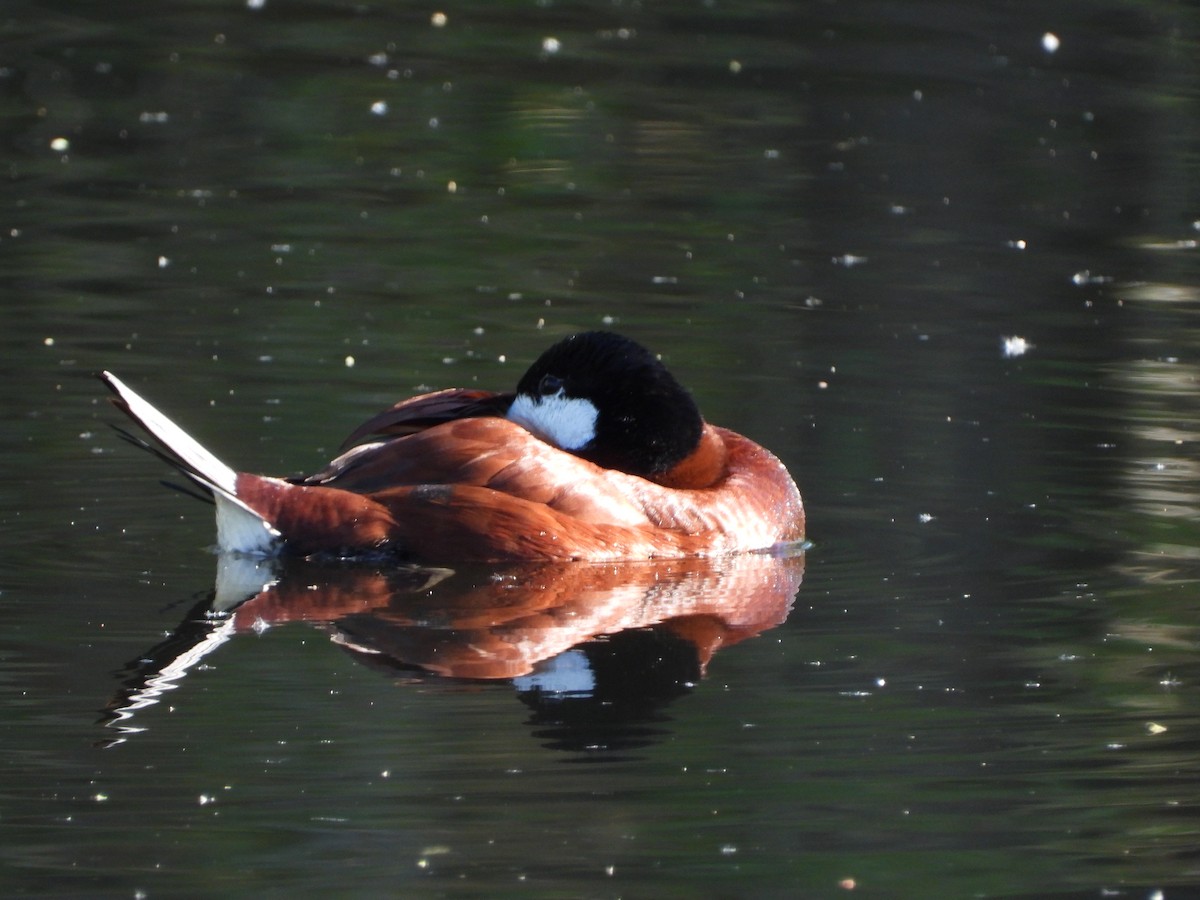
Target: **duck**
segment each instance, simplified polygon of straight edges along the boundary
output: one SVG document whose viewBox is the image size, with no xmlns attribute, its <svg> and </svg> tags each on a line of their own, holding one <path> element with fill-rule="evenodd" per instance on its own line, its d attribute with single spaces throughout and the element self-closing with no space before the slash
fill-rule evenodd
<svg viewBox="0 0 1200 900">
<path fill-rule="evenodd" d="M 108 370 L 96 376 L 113 392 L 112 402 L 154 440 L 150 443 L 124 434 L 169 463 L 216 505 L 217 552 L 250 555 L 348 558 L 389 556 L 420 563 L 584 560 L 595 562 L 714 556 L 751 552 L 784 552 L 805 542 L 805 510 L 798 486 L 777 456 L 745 436 L 705 421 L 690 393 L 676 380 L 658 356 L 627 336 L 590 330 L 560 339 L 536 359 L 510 393 L 453 387 L 405 399 L 367 420 L 345 439 L 336 457 L 316 473 L 294 477 L 276 477 L 236 471 Z"/>
</svg>

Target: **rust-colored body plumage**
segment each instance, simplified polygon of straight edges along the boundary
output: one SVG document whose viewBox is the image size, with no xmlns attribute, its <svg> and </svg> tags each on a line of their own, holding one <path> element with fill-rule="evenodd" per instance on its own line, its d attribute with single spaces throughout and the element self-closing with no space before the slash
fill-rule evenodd
<svg viewBox="0 0 1200 900">
<path fill-rule="evenodd" d="M 698 453 L 723 457 L 716 468 L 707 460 L 689 458 L 679 469 L 717 475 L 706 483 L 688 487 L 671 478 L 672 486 L 603 468 L 551 446 L 513 422 L 490 416 L 452 419 L 407 435 L 392 437 L 350 451 L 325 470 L 296 484 L 240 473 L 236 494 L 277 528 L 292 549 L 300 553 L 393 547 L 423 560 L 582 559 L 598 560 L 713 555 L 764 548 L 803 539 L 803 509 L 798 491 L 779 460 L 741 435 L 709 425 Z M 413 398 L 409 411 L 418 416 L 423 398 Z"/>
</svg>

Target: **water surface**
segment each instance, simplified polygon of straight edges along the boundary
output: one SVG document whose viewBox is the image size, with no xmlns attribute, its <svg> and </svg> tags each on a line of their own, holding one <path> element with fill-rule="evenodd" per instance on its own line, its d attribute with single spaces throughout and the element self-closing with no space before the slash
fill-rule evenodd
<svg viewBox="0 0 1200 900">
<path fill-rule="evenodd" d="M 443 9 L 267 1 L 266 5 L 25 3 L 6 14 L 0 86 L 6 189 L 0 233 L 0 367 L 10 384 L 0 401 L 3 768 L 0 772 L 0 881 L 6 893 L 54 896 L 813 896 L 1181 896 L 1196 885 L 1197 569 L 1196 416 L 1200 134 L 1197 12 L 1182 4 L 712 3 L 461 4 Z M 771 591 L 707 589 L 730 575 L 662 574 L 680 589 L 655 608 L 630 572 L 615 617 L 572 586 L 546 608 L 496 607 L 490 572 L 460 572 L 423 594 L 391 573 L 302 573 L 319 595 L 305 613 L 268 596 L 231 619 L 208 618 L 217 568 L 209 509 L 156 486 L 163 467 L 119 441 L 94 370 L 112 368 L 241 468 L 285 474 L 315 469 L 360 420 L 415 390 L 459 385 L 504 389 L 557 336 L 594 326 L 621 329 L 661 353 L 713 421 L 756 438 L 787 462 L 805 494 L 813 546 L 795 569 L 754 576 Z M 551 655 L 468 677 L 434 657 L 517 632 L 542 638 Z M 570 609 L 595 625 L 574 634 L 545 627 Z"/>
</svg>

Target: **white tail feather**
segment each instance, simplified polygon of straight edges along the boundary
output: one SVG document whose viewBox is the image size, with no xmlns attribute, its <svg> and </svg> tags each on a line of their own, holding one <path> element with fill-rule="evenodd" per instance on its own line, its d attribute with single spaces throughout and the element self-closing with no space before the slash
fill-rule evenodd
<svg viewBox="0 0 1200 900">
<path fill-rule="evenodd" d="M 105 371 L 100 376 L 126 406 L 128 413 L 173 455 L 193 473 L 200 476 L 212 488 L 220 489 L 231 495 L 236 495 L 236 472 L 224 463 L 151 404 L 131 389 L 110 372 Z"/>
<path fill-rule="evenodd" d="M 157 441 L 177 463 L 180 471 L 213 494 L 216 507 L 218 546 L 222 551 L 257 554 L 271 553 L 278 548 L 280 533 L 273 525 L 238 497 L 236 491 L 237 473 L 155 407 L 110 372 L 105 371 L 99 376 L 116 395 L 123 409 Z"/>
</svg>

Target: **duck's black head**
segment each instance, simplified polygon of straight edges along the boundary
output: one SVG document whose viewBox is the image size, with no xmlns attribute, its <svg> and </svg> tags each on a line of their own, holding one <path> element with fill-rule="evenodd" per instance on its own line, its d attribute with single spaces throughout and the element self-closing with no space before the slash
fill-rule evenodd
<svg viewBox="0 0 1200 900">
<path fill-rule="evenodd" d="M 596 331 L 573 335 L 548 348 L 521 378 L 508 416 L 548 442 L 599 465 L 644 477 L 660 476 L 688 456 L 699 444 L 704 423 L 693 400 L 656 356 L 631 339 L 613 333 Z"/>
</svg>

